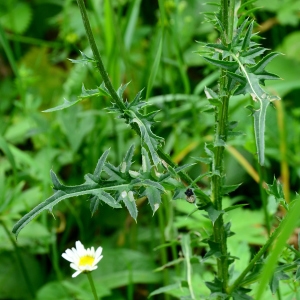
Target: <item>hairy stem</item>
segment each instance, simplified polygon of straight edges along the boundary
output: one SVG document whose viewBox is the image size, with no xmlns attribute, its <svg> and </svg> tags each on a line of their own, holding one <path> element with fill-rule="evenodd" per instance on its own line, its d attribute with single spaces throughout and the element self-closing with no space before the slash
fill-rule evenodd
<svg viewBox="0 0 300 300">
<path fill-rule="evenodd" d="M 90 25 L 86 10 L 85 5 L 83 0 L 77 0 L 78 5 L 80 10 L 84 25 L 85 29 L 94 57 L 96 61 L 96 66 L 98 70 L 101 75 L 105 85 L 109 92 L 112 98 L 120 109 L 124 111 L 126 109 L 125 105 L 116 92 L 112 85 L 105 68 L 100 54 L 95 42 L 95 41 Z M 209 197 L 198 188 L 198 187 L 193 181 L 185 172 L 182 171 L 178 173 L 182 181 L 186 182 L 189 185 L 193 184 L 191 185 L 198 191 L 197 195 L 199 199 L 202 203 L 206 204 L 210 203 Z M 172 160 L 168 154 L 163 151 L 161 147 L 158 147 L 157 152 L 161 159 L 163 160 L 172 167 L 176 168 L 177 166 Z M 131 125 L 138 135 L 141 136 L 140 131 L 136 123 L 131 124 Z"/>
<path fill-rule="evenodd" d="M 220 76 L 219 87 L 220 99 L 223 105 L 219 108 L 216 108 L 215 119 L 214 157 L 213 159 L 212 170 L 213 174 L 211 184 L 211 198 L 216 210 L 222 210 L 222 186 L 225 175 L 223 163 L 225 144 L 227 140 L 228 107 L 230 95 L 227 88 L 227 75 L 225 70 L 222 70 Z M 224 224 L 223 216 L 222 213 L 213 225 L 214 237 L 214 241 L 218 243 L 221 256 L 217 258 L 217 274 L 218 278 L 222 283 L 222 288 L 223 292 L 226 292 L 228 284 L 228 264 L 227 241 L 227 236 Z M 233 20 L 229 21 L 230 17 L 233 18 L 234 14 L 234 0 L 221 0 L 221 22 L 224 29 L 224 33 L 221 37 L 222 41 L 225 45 L 231 42 L 233 26 L 232 27 Z"/>
</svg>

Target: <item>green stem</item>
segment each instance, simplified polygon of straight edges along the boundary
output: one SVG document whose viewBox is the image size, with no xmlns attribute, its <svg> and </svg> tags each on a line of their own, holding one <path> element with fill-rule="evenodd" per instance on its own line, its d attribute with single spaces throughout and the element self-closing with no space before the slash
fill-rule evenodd
<svg viewBox="0 0 300 300">
<path fill-rule="evenodd" d="M 94 283 L 91 273 L 92 272 L 86 272 L 86 274 L 88 278 L 92 291 L 93 295 L 95 300 L 96 300 L 100 299 L 98 298 Z"/>
<path fill-rule="evenodd" d="M 96 45 L 94 37 L 91 29 L 86 10 L 83 0 L 77 0 L 78 5 L 81 13 L 84 25 L 86 32 L 93 54 L 96 61 L 96 65 L 101 75 L 106 87 L 110 93 L 111 97 L 115 101 L 117 106 L 122 110 L 126 110 L 125 104 L 123 103 L 122 99 L 120 99 L 112 85 L 105 68 L 102 61 L 100 54 Z M 171 159 L 169 155 L 163 151 L 161 147 L 158 147 L 157 152 L 161 159 L 163 160 L 172 167 L 176 168 L 177 166 Z M 210 203 L 210 198 L 203 192 L 199 188 L 196 184 L 191 185 L 197 190 L 195 190 L 197 197 L 198 195 L 199 200 L 206 204 Z M 179 173 L 180 178 L 189 185 L 194 181 L 183 171 Z M 142 136 L 138 127 L 135 123 L 131 125 L 133 130 L 134 129 L 139 136 Z"/>
<path fill-rule="evenodd" d="M 86 10 L 85 5 L 83 0 L 77 0 L 78 5 L 80 10 L 86 33 L 93 53 L 93 55 L 96 61 L 96 66 L 100 73 L 106 87 L 109 91 L 111 95 L 111 96 L 118 106 L 118 107 L 123 109 L 124 110 L 126 109 L 125 105 L 121 99 L 120 99 L 112 85 L 105 68 L 94 38 L 89 21 Z"/>
<path fill-rule="evenodd" d="M 228 109 L 230 94 L 227 88 L 227 73 L 225 70 L 221 70 L 219 87 L 220 99 L 223 105 L 219 108 L 216 108 L 215 117 L 215 127 L 214 150 L 214 154 L 212 166 L 212 170 L 213 174 L 211 182 L 211 199 L 216 210 L 222 210 L 222 188 L 225 175 L 223 164 L 225 144 L 227 140 Z M 221 255 L 217 260 L 217 274 L 218 278 L 222 283 L 222 288 L 223 292 L 226 292 L 228 285 L 228 263 L 227 240 L 227 236 L 224 224 L 223 215 L 220 216 L 213 225 L 214 241 L 219 244 L 219 248 Z M 233 20 L 229 21 L 229 17 L 234 18 L 234 0 L 229 1 L 227 0 L 221 0 L 221 22 L 224 29 L 224 33 L 221 37 L 222 43 L 226 45 L 231 42 L 233 27 Z"/>
<path fill-rule="evenodd" d="M 239 287 L 241 283 L 248 273 L 248 272 L 252 270 L 257 261 L 265 254 L 268 249 L 272 244 L 282 229 L 282 228 L 285 224 L 285 222 L 281 222 L 280 224 L 273 233 L 265 244 L 254 257 L 248 265 L 240 275 L 230 287 L 229 286 L 227 291 L 229 295 L 237 288 Z"/>
</svg>

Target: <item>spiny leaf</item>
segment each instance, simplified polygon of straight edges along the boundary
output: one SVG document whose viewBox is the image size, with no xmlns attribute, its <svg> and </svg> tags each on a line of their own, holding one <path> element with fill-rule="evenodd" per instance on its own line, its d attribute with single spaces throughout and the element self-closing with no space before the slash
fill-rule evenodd
<svg viewBox="0 0 300 300">
<path fill-rule="evenodd" d="M 252 35 L 253 25 L 254 21 L 252 21 L 249 26 L 246 32 L 243 42 L 241 50 L 244 51 L 242 50 L 247 50 L 249 48 L 250 44 L 250 40 Z"/>
<path fill-rule="evenodd" d="M 120 86 L 117 91 L 117 94 L 121 100 L 123 98 L 123 94 L 125 90 L 129 84 L 131 82 L 129 82 L 125 84 Z"/>
<path fill-rule="evenodd" d="M 76 98 L 78 99 L 73 101 L 69 101 L 66 99 L 65 98 L 63 104 L 60 105 L 53 108 L 48 109 L 41 112 L 51 112 L 65 109 L 66 108 L 70 107 L 76 104 L 82 100 L 82 98 Z"/>
<path fill-rule="evenodd" d="M 95 96 L 110 96 L 110 94 L 106 87 L 105 86 L 103 82 L 100 86 L 95 89 L 90 89 L 92 90 L 85 89 L 85 87 L 83 83 L 82 86 L 82 92 L 79 98 L 87 98 Z"/>
<path fill-rule="evenodd" d="M 137 217 L 138 213 L 136 203 L 134 198 L 133 193 L 132 191 L 128 191 L 128 193 L 125 189 L 121 194 L 120 196 L 120 200 L 122 200 L 127 208 L 132 218 L 136 221 L 137 221 Z"/>
<path fill-rule="evenodd" d="M 72 59 L 68 59 L 73 63 L 83 63 L 85 64 L 89 62 L 94 63 L 96 63 L 95 59 L 91 58 L 86 55 L 81 51 L 80 52 L 82 57 L 83 58 L 78 60 Z"/>
<path fill-rule="evenodd" d="M 240 184 L 232 185 L 223 185 L 222 188 L 222 193 L 223 195 L 228 194 L 231 192 L 235 191 L 241 184 L 240 182 Z"/>
<path fill-rule="evenodd" d="M 133 145 L 135 144 L 131 145 L 125 156 L 123 161 L 121 165 L 121 171 L 122 173 L 129 172 L 132 162 L 132 160 L 134 152 L 135 146 Z"/>
<path fill-rule="evenodd" d="M 59 190 L 61 189 L 63 185 L 60 182 L 55 173 L 51 170 L 50 171 L 50 175 L 53 185 L 53 189 L 55 190 Z"/>
<path fill-rule="evenodd" d="M 148 199 L 150 205 L 154 215 L 155 211 L 156 212 L 160 205 L 161 201 L 161 192 L 156 188 L 152 186 L 147 186 L 145 190 L 143 195 L 145 195 Z"/>
<path fill-rule="evenodd" d="M 121 208 L 121 205 L 108 193 L 103 190 L 99 189 L 91 193 L 99 199 L 101 200 L 110 206 L 114 208 Z"/>
<path fill-rule="evenodd" d="M 103 167 L 109 153 L 110 149 L 106 150 L 101 156 L 100 159 L 99 159 L 94 172 L 94 175 L 97 179 L 99 181 Z"/>
<path fill-rule="evenodd" d="M 237 70 L 238 66 L 239 65 L 235 62 L 219 60 L 204 56 L 203 58 L 209 62 L 210 63 L 220 68 L 234 72 Z"/>
</svg>

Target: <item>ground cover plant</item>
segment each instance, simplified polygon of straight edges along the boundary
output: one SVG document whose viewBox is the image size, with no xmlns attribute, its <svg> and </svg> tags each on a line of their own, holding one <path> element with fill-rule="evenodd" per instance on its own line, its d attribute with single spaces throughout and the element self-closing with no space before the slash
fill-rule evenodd
<svg viewBox="0 0 300 300">
<path fill-rule="evenodd" d="M 0 140 L 1 160 L 1 274 L 0 299 L 142 299 L 297 299 L 299 282 L 299 240 L 297 231 L 299 206 L 299 105 L 297 101 L 299 86 L 299 1 L 277 1 L 269 8 L 264 1 L 157 1 L 63 1 L 11 1 L 1 4 L 0 31 L 2 50 L 1 113 L 3 117 Z M 76 271 L 72 274 L 64 257 Z"/>
</svg>

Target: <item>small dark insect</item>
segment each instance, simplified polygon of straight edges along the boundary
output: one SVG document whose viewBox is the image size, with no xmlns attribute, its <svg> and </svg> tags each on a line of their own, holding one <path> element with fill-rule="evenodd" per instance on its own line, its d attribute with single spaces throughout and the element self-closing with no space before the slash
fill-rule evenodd
<svg viewBox="0 0 300 300">
<path fill-rule="evenodd" d="M 186 199 L 189 203 L 194 203 L 195 201 L 195 196 L 193 190 L 190 188 L 189 188 L 185 191 Z"/>
</svg>

